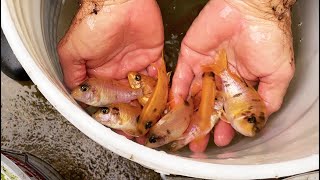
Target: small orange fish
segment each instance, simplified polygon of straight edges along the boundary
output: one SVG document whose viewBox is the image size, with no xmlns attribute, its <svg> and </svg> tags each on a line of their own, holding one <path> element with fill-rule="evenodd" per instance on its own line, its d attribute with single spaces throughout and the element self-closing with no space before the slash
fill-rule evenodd
<svg viewBox="0 0 320 180">
<path fill-rule="evenodd" d="M 266 108 L 264 103 L 257 91 L 253 87 L 249 85 L 241 78 L 229 70 L 226 52 L 224 49 L 218 52 L 218 57 L 214 63 L 203 67 L 204 71 L 211 71 L 221 78 L 222 82 L 223 108 L 224 106 L 225 116 L 235 130 L 245 136 L 254 137 L 265 125 L 267 120 L 266 115 Z"/>
<path fill-rule="evenodd" d="M 156 81 L 155 79 L 149 76 L 147 76 L 137 72 L 129 72 L 128 75 L 129 85 L 130 83 L 131 88 L 136 89 L 142 89 L 143 92 L 143 96 L 137 99 L 142 106 L 146 105 L 153 92 L 157 82 Z"/>
<path fill-rule="evenodd" d="M 147 103 L 143 108 L 139 119 L 138 125 L 138 129 L 141 134 L 141 136 L 146 134 L 155 123 L 160 119 L 162 114 L 166 107 L 168 96 L 168 87 L 169 79 L 167 75 L 165 63 L 163 58 L 162 57 L 162 62 L 160 67 L 158 69 L 158 77 L 156 86 L 152 94 Z"/>
<path fill-rule="evenodd" d="M 189 100 L 177 105 L 157 122 L 151 129 L 148 135 L 146 146 L 152 148 L 156 148 L 169 143 L 175 140 L 181 136 L 188 127 L 193 111 L 193 104 L 191 100 Z"/>
<path fill-rule="evenodd" d="M 112 104 L 104 107 L 100 107 L 98 111 L 92 115 L 92 117 L 102 124 L 114 129 L 121 130 L 125 133 L 131 136 L 137 137 L 139 134 L 137 128 L 137 121 L 141 112 L 141 108 L 136 106 L 132 106 L 128 104 L 122 103 L 118 103 L 120 104 Z"/>
<path fill-rule="evenodd" d="M 194 115 L 190 123 L 188 128 L 182 137 L 181 137 L 176 141 L 171 144 L 171 151 L 175 151 L 183 147 L 192 141 L 196 141 L 195 143 L 203 141 L 206 136 L 211 130 L 219 119 L 221 114 L 214 110 L 215 103 L 216 89 L 214 75 L 212 72 L 207 72 L 203 74 L 202 81 L 201 99 L 200 102 L 199 109 Z"/>
<path fill-rule="evenodd" d="M 81 84 L 74 89 L 73 89 L 71 93 L 72 97 L 79 101 L 89 105 L 99 107 L 107 105 L 113 103 L 127 103 L 142 96 L 143 94 L 141 89 L 131 89 L 128 85 L 115 80 L 104 80 L 93 78 L 89 78 Z"/>
</svg>

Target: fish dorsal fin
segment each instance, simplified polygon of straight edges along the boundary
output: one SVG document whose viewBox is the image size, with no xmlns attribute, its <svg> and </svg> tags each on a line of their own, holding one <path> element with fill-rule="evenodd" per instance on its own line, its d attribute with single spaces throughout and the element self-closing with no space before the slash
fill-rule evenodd
<svg viewBox="0 0 320 180">
<path fill-rule="evenodd" d="M 227 62 L 227 57 L 225 49 L 223 49 L 219 51 L 217 56 L 216 56 L 215 60 L 212 64 L 208 65 L 206 65 L 202 66 L 202 70 L 205 72 L 213 72 L 218 75 L 222 72 L 227 69 L 228 61 Z"/>
</svg>

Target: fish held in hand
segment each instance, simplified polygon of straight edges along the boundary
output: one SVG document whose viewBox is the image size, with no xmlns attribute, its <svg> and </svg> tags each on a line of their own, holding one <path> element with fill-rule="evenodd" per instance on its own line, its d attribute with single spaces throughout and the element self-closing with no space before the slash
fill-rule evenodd
<svg viewBox="0 0 320 180">
<path fill-rule="evenodd" d="M 137 128 L 137 119 L 138 119 L 141 112 L 141 108 L 136 106 L 132 106 L 128 104 L 122 103 L 118 103 L 120 104 L 112 104 L 104 107 L 100 107 L 98 111 L 94 113 L 92 117 L 99 122 L 104 125 L 114 129 L 121 130 L 125 133 L 131 136 L 137 137 L 139 134 Z"/>
<path fill-rule="evenodd" d="M 141 133 L 141 136 L 146 134 L 155 123 L 160 119 L 162 114 L 166 107 L 168 96 L 168 87 L 169 79 L 167 75 L 165 63 L 163 57 L 162 60 L 160 67 L 159 66 L 157 70 L 158 72 L 158 77 L 156 86 L 152 94 L 147 103 L 143 108 L 140 116 L 138 124 L 138 128 Z"/>
<path fill-rule="evenodd" d="M 202 77 L 202 83 L 201 98 L 199 108 L 197 112 L 193 116 L 188 128 L 184 134 L 176 141 L 171 144 L 171 151 L 175 151 L 183 147 L 192 141 L 201 142 L 211 130 L 219 119 L 222 112 L 217 112 L 214 108 L 215 104 L 216 88 L 214 77 L 214 74 L 211 72 L 205 72 Z"/>
<path fill-rule="evenodd" d="M 193 112 L 193 104 L 191 100 L 189 100 L 177 105 L 169 112 L 158 121 L 151 129 L 148 135 L 147 141 L 146 144 L 147 147 L 156 148 L 162 146 L 171 142 L 175 140 L 180 137 L 185 131 L 187 129 L 190 122 L 191 116 Z"/>
<path fill-rule="evenodd" d="M 156 81 L 155 79 L 149 76 L 136 72 L 129 72 L 128 75 L 128 80 L 131 87 L 131 88 L 136 89 L 142 89 L 143 93 L 143 96 L 138 98 L 139 103 L 143 106 L 145 106 L 147 103 L 153 92 L 157 82 Z"/>
<path fill-rule="evenodd" d="M 257 91 L 253 87 L 249 85 L 240 77 L 229 70 L 228 65 L 226 51 L 222 50 L 218 52 L 218 57 L 213 64 L 209 65 L 203 66 L 203 70 L 207 71 L 211 71 L 221 78 L 222 82 L 223 105 L 225 113 L 224 114 L 226 118 L 230 123 L 234 129 L 243 135 L 251 137 L 255 136 L 265 125 L 267 120 L 266 113 L 266 107 L 263 101 Z"/>
<path fill-rule="evenodd" d="M 127 103 L 142 96 L 143 94 L 141 89 L 133 89 L 129 86 L 119 81 L 113 80 L 107 79 L 109 80 L 103 80 L 95 78 L 89 78 L 74 89 L 72 90 L 71 94 L 73 98 L 88 105 L 100 107 L 110 104 L 115 103 Z"/>
</svg>

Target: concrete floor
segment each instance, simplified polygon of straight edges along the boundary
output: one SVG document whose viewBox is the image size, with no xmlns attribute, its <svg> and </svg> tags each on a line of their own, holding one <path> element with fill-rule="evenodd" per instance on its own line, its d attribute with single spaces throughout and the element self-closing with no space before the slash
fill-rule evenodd
<svg viewBox="0 0 320 180">
<path fill-rule="evenodd" d="M 16 150 L 30 153 L 42 159 L 53 166 L 65 179 L 73 179 L 71 180 L 83 179 L 161 179 L 159 174 L 155 172 L 119 156 L 107 150 L 90 139 L 82 133 L 70 123 L 59 113 L 54 108 L 41 94 L 31 82 L 23 84 L 20 84 L 12 80 L 1 72 L 1 148 Z"/>
</svg>

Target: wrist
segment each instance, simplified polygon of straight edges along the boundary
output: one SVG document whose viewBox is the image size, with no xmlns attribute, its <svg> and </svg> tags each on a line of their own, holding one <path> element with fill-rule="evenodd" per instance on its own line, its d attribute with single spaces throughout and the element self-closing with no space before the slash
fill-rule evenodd
<svg viewBox="0 0 320 180">
<path fill-rule="evenodd" d="M 291 14 L 291 9 L 294 4 L 297 0 L 225 0 L 226 2 L 240 10 L 240 12 L 243 12 L 249 15 L 252 15 L 256 17 L 272 20 L 277 21 L 285 21 L 289 18 L 290 20 Z"/>
</svg>

